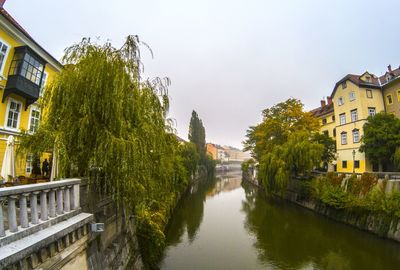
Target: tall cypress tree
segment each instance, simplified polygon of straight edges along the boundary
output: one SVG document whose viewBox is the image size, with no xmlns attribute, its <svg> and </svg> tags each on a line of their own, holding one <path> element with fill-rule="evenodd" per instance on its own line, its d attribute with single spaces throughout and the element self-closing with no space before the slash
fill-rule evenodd
<svg viewBox="0 0 400 270">
<path fill-rule="evenodd" d="M 205 133 L 205 129 L 202 122 L 199 118 L 197 112 L 193 110 L 190 122 L 188 138 L 190 142 L 194 143 L 198 152 L 201 156 L 205 155 L 206 151 Z"/>
</svg>

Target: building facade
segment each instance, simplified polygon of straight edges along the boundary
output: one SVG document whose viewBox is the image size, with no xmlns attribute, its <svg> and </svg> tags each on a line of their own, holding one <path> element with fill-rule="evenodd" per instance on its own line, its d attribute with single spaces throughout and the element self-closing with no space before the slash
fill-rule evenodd
<svg viewBox="0 0 400 270">
<path fill-rule="evenodd" d="M 378 171 L 377 164 L 373 164 L 366 158 L 365 154 L 359 151 L 363 134 L 363 127 L 369 116 L 374 116 L 376 113 L 383 112 L 393 113 L 396 117 L 400 117 L 400 69 L 392 70 L 391 66 L 388 66 L 388 71 L 383 75 L 379 77 L 371 73 L 367 72 L 361 75 L 349 74 L 336 83 L 330 97 L 328 97 L 328 105 L 321 101 L 321 107 L 312 110 L 311 113 L 320 120 L 321 126 L 321 132 L 328 133 L 330 137 L 336 140 L 337 156 L 335 169 L 339 172 L 352 173 L 362 173 L 366 171 Z"/>
<path fill-rule="evenodd" d="M 36 42 L 11 16 L 2 6 L 0 9 L 0 95 L 1 99 L 0 108 L 0 165 L 2 162 L 6 145 L 6 141 L 9 135 L 16 137 L 16 143 L 18 146 L 18 137 L 24 130 L 32 133 L 36 131 L 39 125 L 42 111 L 38 101 L 44 92 L 46 84 L 53 80 L 57 73 L 62 69 L 62 65 Z M 30 176 L 32 168 L 32 155 L 26 156 L 17 156 L 16 165 L 16 175 Z"/>
</svg>

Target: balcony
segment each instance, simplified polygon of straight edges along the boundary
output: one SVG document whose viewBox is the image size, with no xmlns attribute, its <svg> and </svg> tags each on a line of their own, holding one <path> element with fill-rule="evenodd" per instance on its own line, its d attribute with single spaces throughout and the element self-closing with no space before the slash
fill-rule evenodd
<svg viewBox="0 0 400 270">
<path fill-rule="evenodd" d="M 16 47 L 9 73 L 2 99 L 3 103 L 8 95 L 13 94 L 21 96 L 26 99 L 25 109 L 39 98 L 39 94 L 42 82 L 44 69 L 46 62 L 32 50 L 26 46 Z"/>
<path fill-rule="evenodd" d="M 24 77 L 20 75 L 9 75 L 8 78 L 7 82 L 3 96 L 3 100 L 2 100 L 4 103 L 5 98 L 11 94 L 16 94 L 26 99 L 26 106 L 27 107 L 35 102 L 39 97 L 39 93 L 40 89 L 39 86 Z"/>
</svg>

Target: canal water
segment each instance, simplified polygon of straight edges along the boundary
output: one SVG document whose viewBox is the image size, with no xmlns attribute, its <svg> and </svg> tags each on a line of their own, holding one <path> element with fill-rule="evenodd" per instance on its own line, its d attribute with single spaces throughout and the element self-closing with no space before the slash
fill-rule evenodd
<svg viewBox="0 0 400 270">
<path fill-rule="evenodd" d="M 337 270 L 348 269 L 400 269 L 400 244 L 396 243 L 330 220 L 300 207 L 284 201 L 267 199 L 262 193 L 247 183 L 242 183 L 240 172 L 221 175 L 209 180 L 203 180 L 193 187 L 189 194 L 183 198 L 175 212 L 167 229 L 167 247 L 159 268 L 176 270 L 183 269 L 230 269 L 333 269 Z"/>
</svg>

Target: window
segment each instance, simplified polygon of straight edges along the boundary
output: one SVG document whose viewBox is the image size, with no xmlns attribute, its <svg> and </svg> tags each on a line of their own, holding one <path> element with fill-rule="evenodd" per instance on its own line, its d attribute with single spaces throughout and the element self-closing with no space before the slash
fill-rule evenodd
<svg viewBox="0 0 400 270">
<path fill-rule="evenodd" d="M 353 91 L 349 93 L 349 99 L 350 101 L 354 101 L 356 98 L 355 92 Z"/>
<path fill-rule="evenodd" d="M 341 84 L 343 89 L 347 88 L 347 84 L 348 83 L 344 82 Z"/>
<path fill-rule="evenodd" d="M 344 160 L 342 162 L 342 168 L 347 168 L 347 162 L 348 161 Z"/>
<path fill-rule="evenodd" d="M 358 116 L 357 109 L 355 109 L 351 111 L 351 121 L 354 122 L 358 120 Z"/>
<path fill-rule="evenodd" d="M 44 93 L 45 87 L 47 80 L 47 76 L 49 75 L 45 72 L 44 71 L 42 77 L 41 81 L 40 88 L 39 96 L 42 97 Z"/>
<path fill-rule="evenodd" d="M 342 125 L 346 124 L 346 118 L 345 113 L 343 113 L 339 115 L 340 121 L 340 125 Z"/>
<path fill-rule="evenodd" d="M 353 143 L 359 143 L 360 140 L 359 131 L 358 129 L 354 129 L 352 132 L 353 138 Z"/>
<path fill-rule="evenodd" d="M 33 154 L 28 154 L 26 158 L 26 173 L 30 173 L 32 172 L 33 162 Z"/>
<path fill-rule="evenodd" d="M 389 105 L 393 103 L 392 94 L 389 94 L 386 96 L 387 100 L 387 104 Z"/>
<path fill-rule="evenodd" d="M 371 82 L 371 77 L 370 76 L 366 76 L 366 78 L 365 76 L 366 82 Z"/>
<path fill-rule="evenodd" d="M 40 79 L 41 79 L 44 66 L 34 57 L 29 54 L 30 53 L 20 52 L 15 52 L 13 60 L 11 64 L 9 75 L 20 75 L 38 85 L 40 84 Z"/>
<path fill-rule="evenodd" d="M 39 126 L 40 118 L 40 110 L 36 107 L 32 106 L 31 109 L 30 113 L 29 128 L 29 132 L 32 133 L 36 132 Z"/>
<path fill-rule="evenodd" d="M 339 97 L 338 100 L 338 106 L 340 106 L 344 104 L 344 100 L 343 97 Z"/>
<path fill-rule="evenodd" d="M 386 77 L 386 81 L 389 82 L 392 78 L 390 74 L 387 74 Z"/>
<path fill-rule="evenodd" d="M 336 137 L 336 128 L 334 128 L 333 131 L 333 136 Z"/>
<path fill-rule="evenodd" d="M 6 127 L 9 128 L 14 129 L 18 129 L 19 125 L 20 116 L 21 112 L 22 103 L 19 102 L 12 99 L 9 100 L 7 118 L 6 123 Z"/>
<path fill-rule="evenodd" d="M 355 160 L 354 163 L 354 168 L 356 169 L 360 168 L 360 161 L 359 160 Z"/>
<path fill-rule="evenodd" d="M 327 119 L 325 118 L 323 119 L 322 120 L 322 124 L 325 124 L 323 125 L 327 124 Z"/>
<path fill-rule="evenodd" d="M 323 134 L 327 136 L 329 136 L 329 131 L 325 130 L 324 132 L 323 130 Z"/>
<path fill-rule="evenodd" d="M 373 98 L 372 90 L 370 89 L 366 89 L 366 94 L 367 98 Z"/>
<path fill-rule="evenodd" d="M 333 123 L 335 120 L 335 116 L 333 114 L 332 119 Z"/>
<path fill-rule="evenodd" d="M 375 107 L 368 107 L 368 115 L 371 116 L 375 116 L 376 112 L 376 111 Z"/>
<path fill-rule="evenodd" d="M 1 73 L 2 75 L 5 64 L 7 56 L 9 46 L 4 43 L 5 42 L 0 41 L 0 75 Z"/>
<path fill-rule="evenodd" d="M 341 135 L 341 143 L 342 145 L 346 145 L 347 143 L 347 133 L 346 132 L 342 132 Z"/>
<path fill-rule="evenodd" d="M 398 91 L 397 89 L 397 95 L 399 103 L 400 101 L 400 88 Z"/>
</svg>

